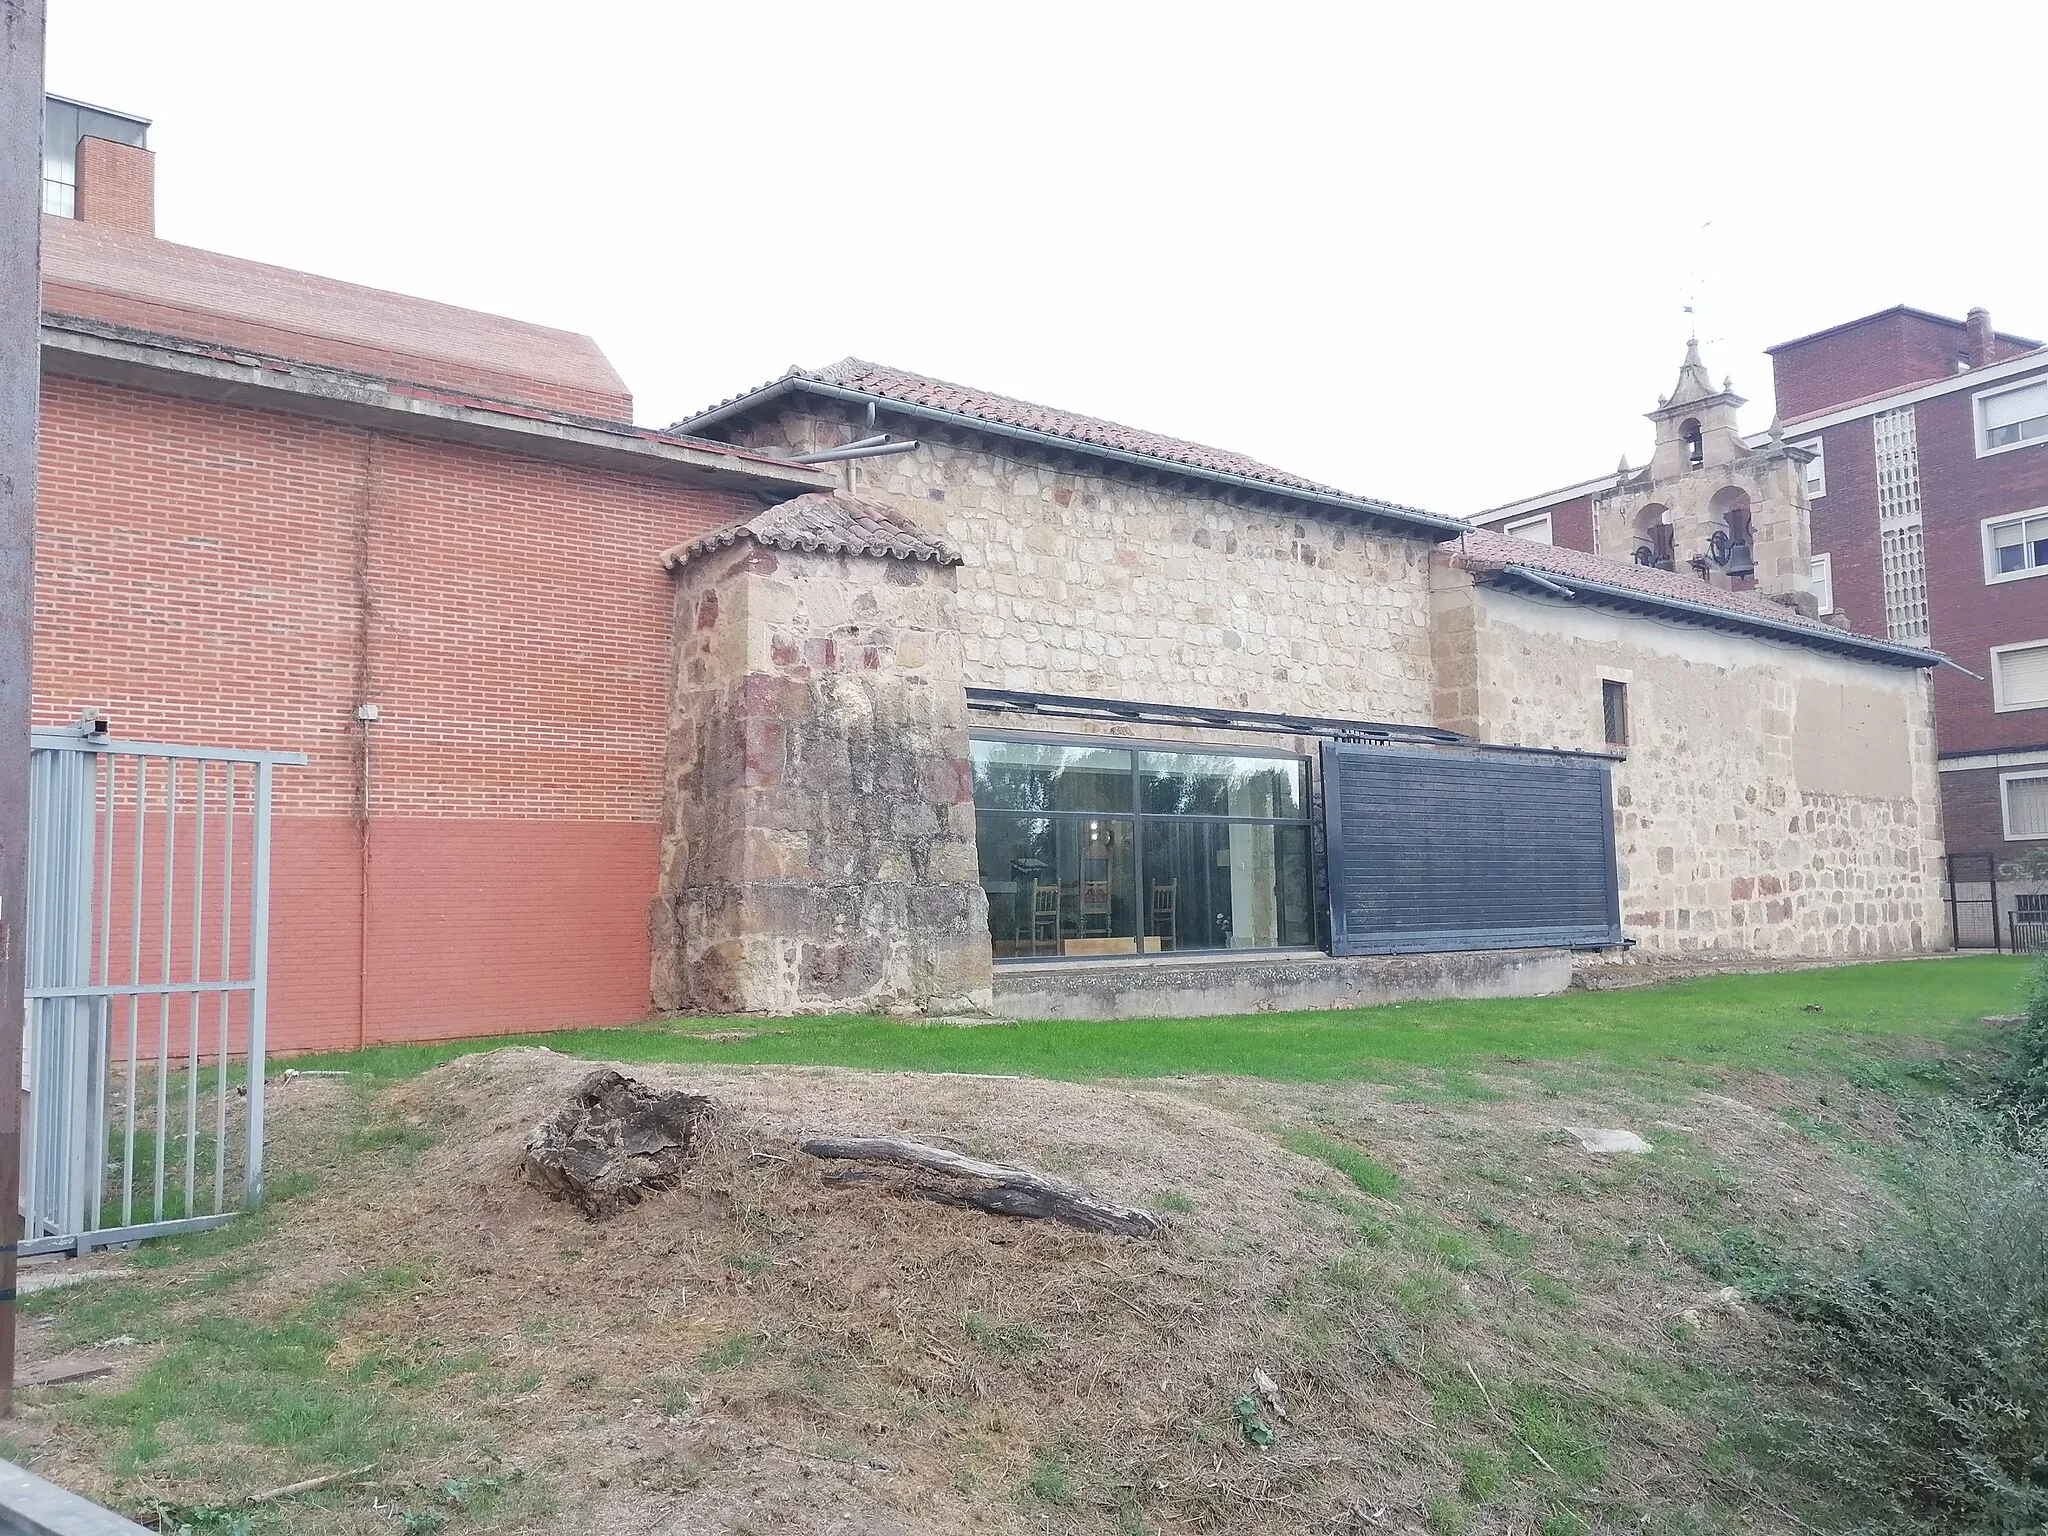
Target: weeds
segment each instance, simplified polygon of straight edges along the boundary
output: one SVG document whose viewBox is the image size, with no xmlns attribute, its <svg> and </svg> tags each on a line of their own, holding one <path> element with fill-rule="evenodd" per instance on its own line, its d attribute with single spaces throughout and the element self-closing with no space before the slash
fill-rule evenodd
<svg viewBox="0 0 2048 1536">
<path fill-rule="evenodd" d="M 1781 1389 L 1787 1399 L 1773 1420 L 1781 1456 L 1803 1479 L 1850 1508 L 1866 1508 L 1903 1531 L 2034 1531 L 2048 1521 L 2048 1220 L 2048 1147 L 2037 1137 L 2021 1145 L 1975 1118 L 1954 1111 L 1931 1118 L 1916 1144 L 1888 1170 L 1899 1209 L 1866 1243 L 1857 1263 L 1838 1274 L 1792 1274 L 1772 1297 L 1778 1308 L 1807 1325 Z"/>
</svg>

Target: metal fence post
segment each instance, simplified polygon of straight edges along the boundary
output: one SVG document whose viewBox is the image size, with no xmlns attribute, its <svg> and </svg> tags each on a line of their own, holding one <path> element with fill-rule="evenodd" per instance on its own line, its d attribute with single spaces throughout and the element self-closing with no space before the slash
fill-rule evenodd
<svg viewBox="0 0 2048 1536">
<path fill-rule="evenodd" d="M 26 903 L 29 768 L 26 752 L 31 710 L 32 601 L 39 390 L 41 168 L 45 0 L 0 0 L 0 1416 L 11 1416 L 13 1403 L 16 1271 L 22 1141 L 22 1050 L 26 1009 L 23 928 Z"/>
<path fill-rule="evenodd" d="M 265 1038 L 266 1027 L 271 838 L 270 834 L 273 764 L 267 760 L 256 764 L 255 803 L 251 882 L 250 972 L 254 983 L 249 1002 L 245 1126 L 245 1205 L 252 1207 L 261 1201 L 263 1184 Z"/>
</svg>

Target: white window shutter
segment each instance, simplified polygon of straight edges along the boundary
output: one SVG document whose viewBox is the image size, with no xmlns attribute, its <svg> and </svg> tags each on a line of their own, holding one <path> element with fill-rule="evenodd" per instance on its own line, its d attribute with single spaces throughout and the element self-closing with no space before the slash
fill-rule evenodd
<svg viewBox="0 0 2048 1536">
<path fill-rule="evenodd" d="M 2006 829 L 2008 838 L 2027 838 L 2048 837 L 2048 776 L 2010 779 L 2005 782 L 2006 800 Z"/>
<path fill-rule="evenodd" d="M 2003 709 L 2048 704 L 2048 643 L 2000 652 L 1995 658 L 1999 702 Z"/>
</svg>

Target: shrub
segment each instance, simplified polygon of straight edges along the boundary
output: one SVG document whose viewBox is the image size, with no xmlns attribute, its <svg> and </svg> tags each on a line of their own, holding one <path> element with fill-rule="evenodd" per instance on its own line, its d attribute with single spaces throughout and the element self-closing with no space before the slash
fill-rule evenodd
<svg viewBox="0 0 2048 1536">
<path fill-rule="evenodd" d="M 2005 1078 L 2006 1087 L 2022 1117 L 2031 1122 L 2048 1121 L 2048 959 L 2037 965 L 2023 1014 L 2014 1035 Z"/>
<path fill-rule="evenodd" d="M 1782 1446 L 1804 1479 L 1829 1492 L 1840 1508 L 1864 1511 L 1874 1529 L 1968 1533 L 2029 1533 L 2048 1528 L 2048 1163 L 2039 1134 L 2019 1135 L 1958 1114 L 1932 1122 L 1891 1170 L 1898 1214 L 1867 1242 L 1855 1266 L 1835 1276 L 1794 1276 L 1773 1303 L 1805 1323 L 1786 1365 Z"/>
</svg>

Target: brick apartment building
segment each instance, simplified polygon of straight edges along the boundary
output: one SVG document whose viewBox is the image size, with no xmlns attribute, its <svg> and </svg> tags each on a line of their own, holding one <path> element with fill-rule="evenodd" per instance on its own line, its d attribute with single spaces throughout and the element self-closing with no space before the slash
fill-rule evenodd
<svg viewBox="0 0 2048 1536">
<path fill-rule="evenodd" d="M 179 246 L 154 238 L 146 124 L 72 103 L 52 102 L 45 186 L 41 460 L 36 585 L 35 723 L 62 726 L 92 707 L 125 739 L 302 750 L 308 765 L 280 772 L 275 826 L 271 1004 L 278 1045 L 292 1049 L 640 1018 L 647 1012 L 648 904 L 655 887 L 671 597 L 660 550 L 830 479 L 817 470 L 631 426 L 631 396 L 588 338 Z"/>
<path fill-rule="evenodd" d="M 1807 453 L 1801 485 L 1810 523 L 1811 587 L 1816 610 L 1857 631 L 1941 651 L 1955 663 L 1933 674 L 1946 843 L 1974 896 L 1984 896 L 1981 854 L 2007 872 L 2030 849 L 2048 849 L 2048 579 L 2048 521 L 2048 346 L 1995 330 L 1981 308 L 1959 321 L 1901 305 L 1771 347 L 1780 440 Z M 1599 526 L 1618 484 L 1612 474 L 1478 514 L 1480 526 L 1587 550 L 1634 538 L 1634 530 Z M 2048 886 L 2022 882 L 2002 887 L 1999 918 L 2048 919 Z M 1772 440 L 1764 434 L 1745 439 L 1752 450 Z"/>
</svg>

